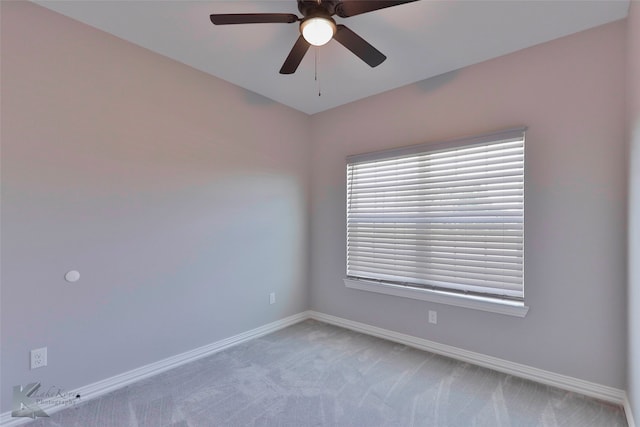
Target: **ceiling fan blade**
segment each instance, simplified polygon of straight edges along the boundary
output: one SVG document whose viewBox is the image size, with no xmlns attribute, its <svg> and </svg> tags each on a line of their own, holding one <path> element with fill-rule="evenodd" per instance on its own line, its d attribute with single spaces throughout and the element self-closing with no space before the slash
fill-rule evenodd
<svg viewBox="0 0 640 427">
<path fill-rule="evenodd" d="M 387 57 L 354 32 L 342 24 L 338 24 L 334 39 L 336 40 L 373 68 L 381 64 Z"/>
<path fill-rule="evenodd" d="M 280 74 L 291 74 L 295 72 L 301 62 L 303 58 L 310 46 L 310 44 L 300 35 L 294 45 L 280 70 Z"/>
<path fill-rule="evenodd" d="M 336 5 L 336 15 L 343 18 L 349 17 L 369 12 L 413 2 L 418 0 L 344 0 Z"/>
<path fill-rule="evenodd" d="M 211 14 L 210 17 L 212 23 L 216 25 L 243 24 L 268 23 L 293 23 L 298 21 L 299 19 L 296 15 L 292 14 L 264 13 L 260 13 L 258 14 Z"/>
</svg>

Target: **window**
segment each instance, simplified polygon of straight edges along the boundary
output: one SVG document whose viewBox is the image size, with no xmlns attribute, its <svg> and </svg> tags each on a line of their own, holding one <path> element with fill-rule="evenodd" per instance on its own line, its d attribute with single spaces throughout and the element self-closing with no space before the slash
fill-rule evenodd
<svg viewBox="0 0 640 427">
<path fill-rule="evenodd" d="M 402 288 L 428 295 L 463 298 L 491 304 L 524 307 L 524 143 L 525 129 L 521 128 L 465 139 L 347 157 L 347 285 L 361 290 L 372 284 L 373 290 Z"/>
</svg>

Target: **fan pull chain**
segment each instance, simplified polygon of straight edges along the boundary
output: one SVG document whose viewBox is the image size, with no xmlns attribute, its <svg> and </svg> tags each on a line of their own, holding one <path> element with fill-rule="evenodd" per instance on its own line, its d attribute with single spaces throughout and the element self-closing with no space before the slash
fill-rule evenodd
<svg viewBox="0 0 640 427">
<path fill-rule="evenodd" d="M 320 98 L 321 94 L 321 90 L 320 83 L 318 77 L 318 65 L 319 51 L 319 47 L 314 48 L 315 58 L 315 72 L 314 77 L 317 84 L 318 91 L 318 95 Z"/>
</svg>

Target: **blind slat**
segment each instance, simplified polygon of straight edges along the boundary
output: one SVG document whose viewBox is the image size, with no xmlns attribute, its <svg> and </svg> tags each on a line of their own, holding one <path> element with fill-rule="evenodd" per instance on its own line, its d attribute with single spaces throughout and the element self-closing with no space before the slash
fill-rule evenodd
<svg viewBox="0 0 640 427">
<path fill-rule="evenodd" d="M 478 256 L 495 256 L 518 257 L 522 257 L 521 252 L 518 248 L 509 249 L 507 248 L 492 248 L 482 247 L 476 248 L 468 246 L 462 247 L 448 246 L 445 244 L 439 246 L 426 244 L 418 245 L 410 243 L 402 244 L 377 243 L 371 246 L 360 245 L 359 249 L 372 251 L 396 248 L 410 250 L 415 249 L 416 251 L 440 253 L 455 254 L 455 258 Z M 352 244 L 351 246 L 357 246 Z"/>
<path fill-rule="evenodd" d="M 406 170 L 413 168 L 424 167 L 430 166 L 434 169 L 447 167 L 454 161 L 458 164 L 481 164 L 487 161 L 488 153 L 488 149 L 478 153 L 479 152 L 465 154 L 461 153 L 455 156 L 449 156 L 437 158 L 430 158 L 427 156 L 417 156 L 399 161 L 379 162 L 375 165 L 363 164 L 353 164 L 353 170 L 357 171 L 359 176 L 366 176 L 370 174 L 381 173 L 385 173 L 391 170 L 396 170 L 399 166 Z M 521 147 L 502 149 L 498 152 L 493 154 L 490 158 L 498 160 L 517 159 L 521 160 L 524 154 Z"/>
</svg>

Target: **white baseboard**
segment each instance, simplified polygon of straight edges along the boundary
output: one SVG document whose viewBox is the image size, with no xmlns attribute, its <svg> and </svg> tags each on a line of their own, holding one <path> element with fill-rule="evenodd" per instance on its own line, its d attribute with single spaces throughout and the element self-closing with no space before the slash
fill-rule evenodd
<svg viewBox="0 0 640 427">
<path fill-rule="evenodd" d="M 616 404 L 623 405 L 626 393 L 622 390 L 555 373 L 466 350 L 416 337 L 341 318 L 310 310 L 309 315 L 313 319 L 392 341 L 480 366 L 489 368 L 500 372 L 578 393 Z"/>
<path fill-rule="evenodd" d="M 628 427 L 636 427 L 636 424 L 634 420 L 633 413 L 629 399 L 627 392 L 626 394 L 625 392 L 623 405 L 627 421 Z"/>
<path fill-rule="evenodd" d="M 73 396 L 80 394 L 83 402 L 103 395 L 117 389 L 168 370 L 218 352 L 233 346 L 273 332 L 309 318 L 309 312 L 302 312 L 234 336 L 173 356 L 88 385 L 69 392 Z M 11 410 L 0 414 L 0 426 L 7 427 L 20 425 L 33 420 L 29 418 L 19 418 L 11 416 Z M 39 406 L 50 415 L 69 406 L 52 404 Z"/>
</svg>

